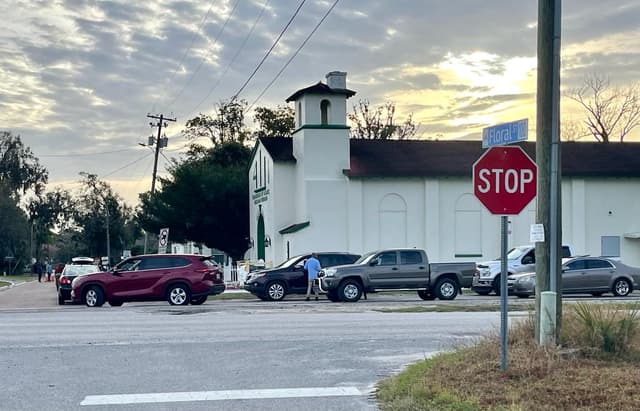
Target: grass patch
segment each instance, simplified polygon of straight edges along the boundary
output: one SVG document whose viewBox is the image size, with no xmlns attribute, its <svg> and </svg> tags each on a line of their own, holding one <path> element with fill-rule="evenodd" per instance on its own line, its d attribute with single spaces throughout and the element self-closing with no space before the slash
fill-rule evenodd
<svg viewBox="0 0 640 411">
<path fill-rule="evenodd" d="M 258 299 L 257 297 L 252 294 L 247 292 L 248 293 L 238 292 L 230 293 L 222 292 L 224 293 L 213 296 L 209 296 L 208 300 L 220 300 L 241 299 Z"/>
<path fill-rule="evenodd" d="M 0 281 L 32 281 L 37 280 L 37 276 L 29 274 L 27 275 L 18 275 L 4 276 L 0 275 Z"/>
<path fill-rule="evenodd" d="M 501 306 L 494 304 L 468 305 L 464 305 L 442 304 L 443 305 L 422 306 L 418 306 L 395 308 L 386 308 L 374 309 L 373 311 L 388 313 L 428 312 L 497 312 L 501 310 Z M 508 311 L 530 311 L 533 309 L 533 305 L 508 305 Z"/>
<path fill-rule="evenodd" d="M 10 286 L 11 284 L 11 283 L 3 281 L 0 281 L 0 288 L 7 286 Z"/>
<path fill-rule="evenodd" d="M 579 304 L 565 309 L 561 331 L 561 347 L 550 349 L 539 347 L 534 340 L 534 324 L 531 318 L 516 324 L 509 332 L 509 369 L 504 373 L 499 368 L 500 348 L 500 335 L 491 335 L 479 340 L 473 345 L 420 362 L 409 367 L 405 371 L 378 384 L 377 396 L 381 410 L 389 411 L 465 411 L 470 410 L 511 411 L 541 411 L 574 410 L 584 411 L 607 410 L 630 411 L 640 409 L 640 338 L 637 309 L 621 311 L 597 304 Z"/>
</svg>

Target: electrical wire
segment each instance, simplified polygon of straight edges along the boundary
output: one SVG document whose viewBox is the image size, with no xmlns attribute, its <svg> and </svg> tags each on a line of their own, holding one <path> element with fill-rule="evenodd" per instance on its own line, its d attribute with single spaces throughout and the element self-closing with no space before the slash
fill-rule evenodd
<svg viewBox="0 0 640 411">
<path fill-rule="evenodd" d="M 118 153 L 132 150 L 132 147 L 127 149 L 116 150 L 110 151 L 101 152 L 89 153 L 75 153 L 61 154 L 57 154 L 39 155 L 39 157 L 50 157 L 48 158 L 55 157 L 81 157 L 85 156 L 102 155 L 107 154 Z"/>
<path fill-rule="evenodd" d="M 147 153 L 147 154 L 133 161 L 128 163 L 123 166 L 103 175 L 98 178 L 102 179 L 126 168 L 140 161 L 154 153 Z"/>
<path fill-rule="evenodd" d="M 298 6 L 294 13 L 280 33 L 274 42 L 260 62 L 258 64 L 252 73 L 240 88 L 233 96 L 231 100 L 232 102 L 236 100 L 239 95 L 245 88 L 260 68 L 272 51 L 278 43 L 293 21 L 306 1 L 307 0 L 302 0 Z"/>
<path fill-rule="evenodd" d="M 205 96 L 194 108 L 186 113 L 192 113 L 196 111 L 210 96 L 217 88 L 221 81 L 225 76 L 231 67 L 235 62 L 237 58 L 246 45 L 249 39 L 253 33 L 258 22 L 259 22 L 271 1 L 272 0 L 266 0 L 263 4 L 262 8 L 259 14 L 253 23 L 248 33 L 245 37 L 241 45 L 237 50 L 235 54 L 230 61 L 226 66 L 222 74 L 218 78 L 215 84 L 210 88 L 208 92 Z"/>
<path fill-rule="evenodd" d="M 194 33 L 193 34 L 188 48 L 186 48 L 180 60 L 177 65 L 179 67 L 181 66 L 185 59 L 187 55 L 191 50 L 195 42 L 197 35 L 200 34 L 205 23 L 207 21 L 211 11 L 216 0 L 211 0 L 209 7 L 204 17 Z M 168 83 L 171 84 L 175 78 L 177 70 L 172 73 Z M 152 108 L 149 112 L 153 112 L 158 101 L 161 97 L 157 97 L 154 102 Z"/>
<path fill-rule="evenodd" d="M 292 61 L 298 54 L 321 25 L 329 15 L 335 7 L 340 0 L 336 0 L 332 5 L 301 44 L 276 75 L 268 84 L 251 104 L 245 110 L 245 115 L 252 108 L 269 89 L 275 82 Z"/>
<path fill-rule="evenodd" d="M 189 78 L 179 92 L 172 98 L 170 103 L 166 105 L 168 108 L 172 107 L 175 102 L 179 98 L 189 85 L 204 63 L 205 59 L 203 56 L 200 61 L 200 62 L 195 71 L 193 71 Z M 225 29 L 227 25 L 234 13 L 240 1 L 241 0 L 236 0 L 236 1 L 232 9 L 218 33 L 211 48 L 215 47 L 218 41 Z"/>
</svg>

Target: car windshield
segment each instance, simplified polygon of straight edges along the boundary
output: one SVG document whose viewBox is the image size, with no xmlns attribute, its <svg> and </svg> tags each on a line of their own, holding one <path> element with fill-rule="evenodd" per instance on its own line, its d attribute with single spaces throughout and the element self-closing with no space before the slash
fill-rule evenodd
<svg viewBox="0 0 640 411">
<path fill-rule="evenodd" d="M 526 246 L 522 246 L 520 247 L 515 247 L 508 251 L 507 255 L 507 259 L 510 260 L 518 259 L 519 258 L 528 251 L 532 247 Z M 494 259 L 497 261 L 501 259 L 499 256 L 498 258 Z"/>
<path fill-rule="evenodd" d="M 367 264 L 376 253 L 377 252 L 369 252 L 360 257 L 360 258 L 353 263 L 354 264 Z"/>
<path fill-rule="evenodd" d="M 293 265 L 303 257 L 305 256 L 302 256 L 298 255 L 287 260 L 275 267 L 276 268 L 287 268 Z"/>
<path fill-rule="evenodd" d="M 98 266 L 86 264 L 80 265 L 67 265 L 64 269 L 62 273 L 63 276 L 77 276 L 85 274 L 93 273 L 101 271 Z"/>
</svg>

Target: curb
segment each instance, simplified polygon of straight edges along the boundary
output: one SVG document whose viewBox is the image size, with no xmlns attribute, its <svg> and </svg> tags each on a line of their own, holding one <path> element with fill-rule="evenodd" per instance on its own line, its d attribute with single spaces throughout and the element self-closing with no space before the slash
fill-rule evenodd
<svg viewBox="0 0 640 411">
<path fill-rule="evenodd" d="M 0 292 L 10 289 L 16 286 L 17 285 L 15 282 L 8 280 L 2 280 L 2 279 L 0 276 L 0 281 L 9 283 L 9 285 L 0 287 Z"/>
</svg>

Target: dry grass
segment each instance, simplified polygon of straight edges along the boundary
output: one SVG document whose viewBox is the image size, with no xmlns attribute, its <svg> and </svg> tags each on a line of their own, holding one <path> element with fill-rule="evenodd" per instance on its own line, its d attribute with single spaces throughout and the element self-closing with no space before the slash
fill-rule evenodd
<svg viewBox="0 0 640 411">
<path fill-rule="evenodd" d="M 415 364 L 399 375 L 380 383 L 377 395 L 383 410 L 456 410 L 460 411 L 483 410 L 534 411 L 578 410 L 583 411 L 608 410 L 625 411 L 640 410 L 640 362 L 638 334 L 629 329 L 637 329 L 638 319 L 627 312 L 608 312 L 607 307 L 601 307 L 603 318 L 611 319 L 620 332 L 614 336 L 618 348 L 616 352 L 605 351 L 603 333 L 597 331 L 598 327 L 589 326 L 577 310 L 569 310 L 563 321 L 562 340 L 566 347 L 555 349 L 543 349 L 534 342 L 533 320 L 523 321 L 509 331 L 509 366 L 506 372 L 499 371 L 500 340 L 498 335 L 489 336 L 466 348 Z M 575 355 L 570 357 L 563 354 L 567 348 L 575 349 Z"/>
</svg>

